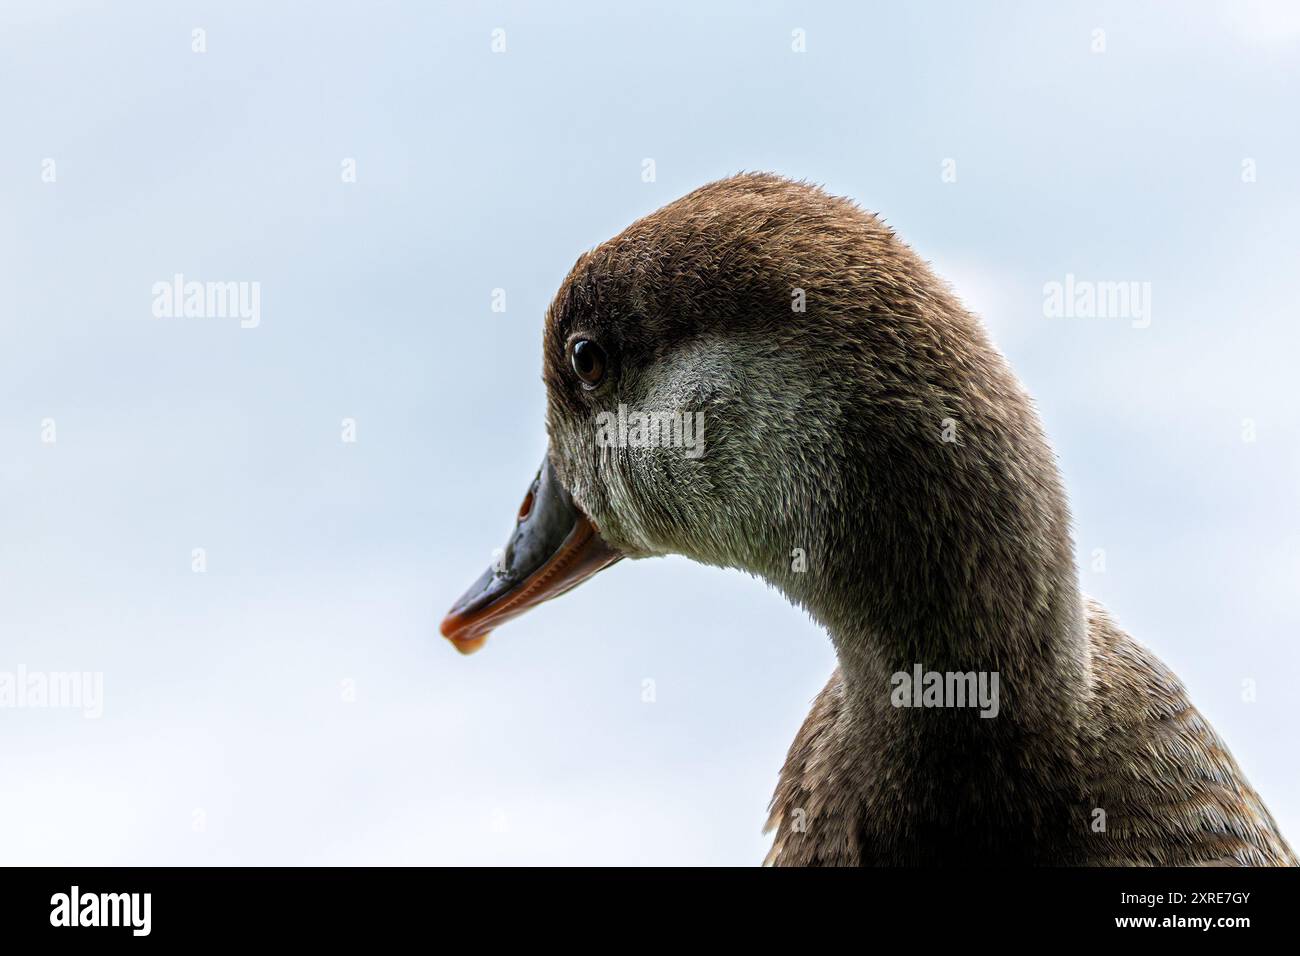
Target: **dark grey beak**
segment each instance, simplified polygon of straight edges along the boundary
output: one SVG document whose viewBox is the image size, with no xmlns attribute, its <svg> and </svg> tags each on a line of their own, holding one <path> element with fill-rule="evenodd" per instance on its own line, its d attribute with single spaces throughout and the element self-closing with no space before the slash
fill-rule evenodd
<svg viewBox="0 0 1300 956">
<path fill-rule="evenodd" d="M 621 558 L 623 554 L 606 544 L 593 524 L 578 508 L 556 476 L 548 455 L 523 500 L 514 530 L 499 561 L 487 569 L 455 603 L 442 622 L 440 630 L 462 654 L 477 650 L 496 626 L 555 596 L 560 595 Z"/>
</svg>

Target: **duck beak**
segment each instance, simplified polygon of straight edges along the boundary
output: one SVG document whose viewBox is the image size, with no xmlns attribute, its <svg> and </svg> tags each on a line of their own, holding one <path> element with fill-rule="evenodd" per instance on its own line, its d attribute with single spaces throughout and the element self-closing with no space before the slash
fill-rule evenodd
<svg viewBox="0 0 1300 956">
<path fill-rule="evenodd" d="M 567 591 L 624 556 L 601 538 L 595 526 L 578 508 L 555 474 L 548 455 L 523 500 L 515 529 L 499 559 L 456 602 L 441 623 L 440 631 L 462 653 L 471 653 L 481 647 L 492 629 L 541 603 Z"/>
</svg>

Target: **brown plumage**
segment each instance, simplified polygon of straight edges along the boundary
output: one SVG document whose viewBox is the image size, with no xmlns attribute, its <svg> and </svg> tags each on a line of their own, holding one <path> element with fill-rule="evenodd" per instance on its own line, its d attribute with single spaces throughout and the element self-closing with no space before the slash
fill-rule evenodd
<svg viewBox="0 0 1300 956">
<path fill-rule="evenodd" d="M 1120 630 L 1096 602 L 1088 602 L 1092 680 L 1078 725 L 1053 730 L 1061 746 L 1074 749 L 1065 801 L 1073 804 L 1047 833 L 1027 827 L 1021 834 L 1032 845 L 997 849 L 975 841 L 975 857 L 958 849 L 973 842 L 957 836 L 949 845 L 907 846 L 912 835 L 934 829 L 934 820 L 917 824 L 915 808 L 877 774 L 889 777 L 898 772 L 887 753 L 870 750 L 871 746 L 891 747 L 884 733 L 869 744 L 853 744 L 840 729 L 846 704 L 842 677 L 838 669 L 818 698 L 790 750 L 772 801 L 768 827 L 776 834 L 766 862 L 778 865 L 848 865 L 901 863 L 966 864 L 990 860 L 1057 865 L 1154 866 L 1223 865 L 1297 865 L 1295 857 L 1269 813 L 1218 736 L 1188 700 L 1180 681 L 1152 654 Z M 956 764 L 938 789 L 957 800 L 973 798 L 970 787 L 962 787 Z M 1001 795 L 1007 805 L 986 807 L 989 813 L 1017 813 L 1015 791 L 1008 786 Z"/>
<path fill-rule="evenodd" d="M 772 803 L 774 864 L 1295 864 L 1294 856 L 1225 747 L 1188 701 L 1176 677 L 1079 593 L 1065 494 L 1035 410 L 979 323 L 890 228 L 849 201 L 770 175 L 743 175 L 708 185 L 645 218 L 577 261 L 547 316 L 544 350 L 552 465 L 575 501 L 610 545 L 635 558 L 674 553 L 759 575 L 810 612 L 830 633 L 840 663 L 790 748 Z M 601 449 L 593 440 L 592 416 L 619 406 L 704 411 L 707 452 L 696 460 L 670 450 Z M 1001 706 L 991 720 L 966 707 L 895 707 L 891 681 L 919 664 L 927 671 L 997 673 Z M 576 339 L 600 342 L 610 368 L 597 388 L 575 380 L 572 350 Z"/>
</svg>

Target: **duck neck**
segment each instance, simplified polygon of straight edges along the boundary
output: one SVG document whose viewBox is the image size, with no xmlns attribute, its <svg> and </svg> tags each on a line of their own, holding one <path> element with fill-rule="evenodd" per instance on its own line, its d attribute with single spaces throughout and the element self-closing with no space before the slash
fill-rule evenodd
<svg viewBox="0 0 1300 956">
<path fill-rule="evenodd" d="M 1001 415 L 968 416 L 973 424 L 959 442 L 924 441 L 920 431 L 914 438 L 915 455 L 900 454 L 896 436 L 890 448 L 871 448 L 869 432 L 853 437 L 859 453 L 840 459 L 852 463 L 834 479 L 843 490 L 830 509 L 807 502 L 810 519 L 795 533 L 812 542 L 805 570 L 781 574 L 779 585 L 826 627 L 835 645 L 851 717 L 865 726 L 890 728 L 889 740 L 899 747 L 929 746 L 940 736 L 948 749 L 966 742 L 988 750 L 1011 746 L 1022 752 L 1027 739 L 1047 747 L 1066 748 L 1087 688 L 1088 650 L 1065 501 L 1053 459 L 1028 403 Z M 972 685 L 979 690 L 974 701 L 954 699 Z M 884 461 L 891 466 L 873 469 L 866 463 Z"/>
<path fill-rule="evenodd" d="M 840 661 L 840 677 L 827 688 L 830 704 L 814 711 L 815 729 L 806 725 L 800 739 L 815 734 L 827 774 L 852 808 L 845 819 L 866 860 L 924 863 L 982 859 L 1030 863 L 1062 858 L 1078 828 L 1078 731 L 1088 691 L 1089 653 L 1062 497 L 999 484 L 997 469 L 985 477 L 983 496 L 902 479 L 889 495 L 863 475 L 844 477 L 861 492 L 798 533 L 819 543 L 809 551 L 807 570 L 782 577 L 788 596 L 805 606 L 828 630 Z M 1046 458 L 1038 492 L 1056 488 L 1056 473 Z"/>
</svg>

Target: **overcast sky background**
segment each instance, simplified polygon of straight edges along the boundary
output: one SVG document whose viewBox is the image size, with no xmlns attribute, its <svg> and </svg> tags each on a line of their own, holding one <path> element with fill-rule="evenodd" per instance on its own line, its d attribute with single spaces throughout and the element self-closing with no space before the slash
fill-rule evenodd
<svg viewBox="0 0 1300 956">
<path fill-rule="evenodd" d="M 447 4 L 81 3 L 5 0 L 0 22 L 0 670 L 102 671 L 103 717 L 50 709 L 0 709 L 0 862 L 29 864 L 758 863 L 765 810 L 789 741 L 835 663 L 825 634 L 758 581 L 674 559 L 625 563 L 495 634 L 481 654 L 462 659 L 436 633 L 437 620 L 503 542 L 545 446 L 539 346 L 543 311 L 576 255 L 677 196 L 723 175 L 756 168 L 820 182 L 880 213 L 978 310 L 1038 402 L 1070 488 L 1084 587 L 1181 676 L 1294 842 L 1299 839 L 1300 422 L 1296 398 L 1300 245 L 1300 11 L 1291 3 L 868 4 L 692 3 Z M 1043 317 L 1043 284 L 1065 277 L 1151 282 L 1152 323 Z M 153 317 L 151 287 L 174 276 L 261 283 L 261 322 Z M 507 312 L 491 312 L 492 289 L 506 289 Z M 192 29 L 206 29 L 207 53 L 192 52 Z M 356 159 L 357 182 L 342 182 L 344 159 Z"/>
</svg>

